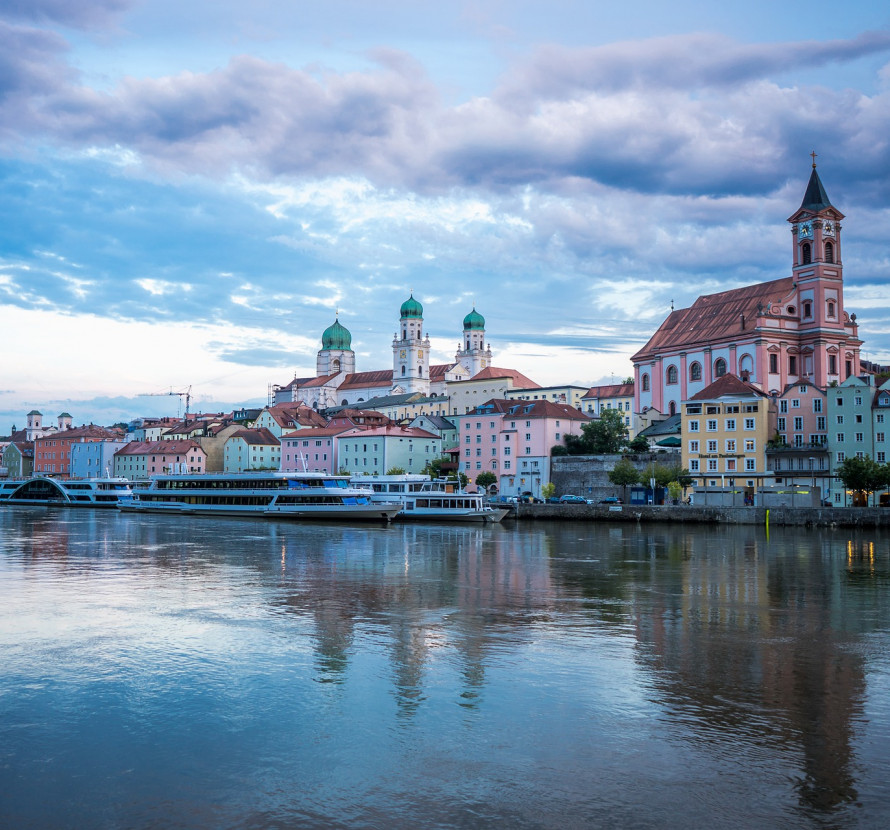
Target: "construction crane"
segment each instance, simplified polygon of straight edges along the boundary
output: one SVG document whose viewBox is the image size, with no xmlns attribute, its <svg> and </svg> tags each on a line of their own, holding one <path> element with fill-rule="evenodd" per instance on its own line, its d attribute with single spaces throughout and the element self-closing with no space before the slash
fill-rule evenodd
<svg viewBox="0 0 890 830">
<path fill-rule="evenodd" d="M 185 391 L 174 391 L 171 386 L 169 391 L 165 392 L 149 393 L 142 393 L 138 396 L 178 396 L 181 404 L 184 396 L 185 402 L 185 410 L 183 414 L 187 416 L 189 411 L 191 396 L 191 392 L 192 386 L 190 385 Z"/>
</svg>

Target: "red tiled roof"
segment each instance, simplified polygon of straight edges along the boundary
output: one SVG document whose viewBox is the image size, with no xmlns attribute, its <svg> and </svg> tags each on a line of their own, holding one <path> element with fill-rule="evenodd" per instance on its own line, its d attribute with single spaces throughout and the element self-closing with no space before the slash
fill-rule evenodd
<svg viewBox="0 0 890 830">
<path fill-rule="evenodd" d="M 339 388 L 341 391 L 350 388 L 358 388 L 373 387 L 391 385 L 393 380 L 393 375 L 392 370 L 379 370 L 374 371 L 348 374 Z"/>
<path fill-rule="evenodd" d="M 700 297 L 690 307 L 673 311 L 662 324 L 645 346 L 632 357 L 631 361 L 640 361 L 665 351 L 699 346 L 733 337 L 737 338 L 747 332 L 753 336 L 758 317 L 772 304 L 782 306 L 793 290 L 794 278 L 788 277 Z"/>
<path fill-rule="evenodd" d="M 566 404 L 555 403 L 547 400 L 527 401 L 492 399 L 481 405 L 505 416 L 512 415 L 524 418 L 561 418 L 588 421 L 589 417 L 576 408 Z M 485 413 L 478 412 L 479 406 L 469 415 L 484 415 Z"/>
<path fill-rule="evenodd" d="M 625 397 L 632 397 L 634 394 L 634 384 L 609 384 L 590 388 L 583 398 L 602 398 Z"/>
<path fill-rule="evenodd" d="M 229 439 L 243 439 L 248 445 L 267 446 L 279 446 L 281 442 L 266 428 L 261 428 L 257 429 L 241 429 L 233 433 Z"/>
<path fill-rule="evenodd" d="M 541 388 L 540 385 L 528 378 L 517 370 L 492 367 L 486 367 L 470 379 L 474 381 L 478 380 L 511 378 L 513 381 L 513 388 Z"/>
<path fill-rule="evenodd" d="M 185 453 L 193 451 L 205 452 L 196 441 L 188 439 L 183 440 L 148 442 L 130 442 L 118 451 L 115 455 L 135 455 L 154 454 L 163 455 L 175 453 Z"/>
<path fill-rule="evenodd" d="M 445 374 L 457 364 L 452 363 L 450 364 L 438 365 L 430 366 L 429 373 L 429 377 L 430 381 L 437 381 L 444 380 Z"/>
<path fill-rule="evenodd" d="M 439 436 L 421 428 L 403 427 L 393 424 L 380 427 L 374 427 L 362 432 L 362 436 L 372 437 L 377 436 L 390 437 L 431 438 L 438 439 Z"/>
<path fill-rule="evenodd" d="M 734 375 L 729 373 L 722 376 L 693 396 L 688 400 L 713 400 L 720 397 L 747 396 L 767 397 L 766 393 L 750 383 L 743 381 Z"/>
</svg>

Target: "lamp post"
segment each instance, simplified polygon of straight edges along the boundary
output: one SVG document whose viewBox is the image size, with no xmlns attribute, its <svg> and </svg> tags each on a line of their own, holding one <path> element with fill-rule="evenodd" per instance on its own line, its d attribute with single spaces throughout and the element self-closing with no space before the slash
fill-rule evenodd
<svg viewBox="0 0 890 830">
<path fill-rule="evenodd" d="M 812 475 L 812 492 L 815 492 L 816 473 L 815 470 L 815 457 L 809 457 L 810 468 Z M 821 492 L 820 494 L 820 503 L 821 501 Z"/>
</svg>

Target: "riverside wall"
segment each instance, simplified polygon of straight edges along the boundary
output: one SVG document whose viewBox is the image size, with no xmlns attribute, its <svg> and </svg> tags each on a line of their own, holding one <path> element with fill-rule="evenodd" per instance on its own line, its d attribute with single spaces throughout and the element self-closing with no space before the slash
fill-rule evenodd
<svg viewBox="0 0 890 830">
<path fill-rule="evenodd" d="M 546 520 L 567 521 L 649 522 L 662 523 L 765 525 L 769 516 L 769 526 L 890 528 L 890 508 L 870 507 L 863 508 L 823 507 L 816 508 L 786 507 L 729 507 L 682 505 L 675 506 L 621 505 L 619 509 L 609 505 L 537 504 L 518 504 L 511 507 L 509 518 L 524 521 Z"/>
</svg>

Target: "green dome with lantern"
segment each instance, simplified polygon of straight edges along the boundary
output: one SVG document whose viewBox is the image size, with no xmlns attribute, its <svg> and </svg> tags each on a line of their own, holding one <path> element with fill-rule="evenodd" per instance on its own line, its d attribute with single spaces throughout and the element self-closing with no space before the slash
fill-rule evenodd
<svg viewBox="0 0 890 830">
<path fill-rule="evenodd" d="M 474 306 L 472 311 L 464 318 L 463 325 L 465 330 L 484 330 L 485 326 L 485 321 L 483 316 L 476 311 Z"/>
<path fill-rule="evenodd" d="M 335 319 L 335 322 L 323 332 L 322 339 L 322 348 L 325 350 L 351 350 L 351 333 Z"/>
<path fill-rule="evenodd" d="M 413 298 L 413 291 L 410 297 L 402 305 L 400 310 L 401 318 L 422 318 L 423 314 L 423 307 L 417 300 Z"/>
</svg>

